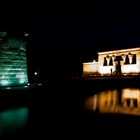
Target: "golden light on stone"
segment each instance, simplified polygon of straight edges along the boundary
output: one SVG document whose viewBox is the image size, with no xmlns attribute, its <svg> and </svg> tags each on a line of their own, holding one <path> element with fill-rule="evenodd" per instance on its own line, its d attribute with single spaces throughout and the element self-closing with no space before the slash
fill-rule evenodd
<svg viewBox="0 0 140 140">
<path fill-rule="evenodd" d="M 91 73 L 97 73 L 98 71 L 98 62 L 97 62 L 93 61 L 95 62 L 84 63 L 84 65 L 83 69 L 84 73 L 88 73 L 86 74 Z"/>
<path fill-rule="evenodd" d="M 140 90 L 136 89 L 131 89 L 127 88 L 129 89 L 123 89 L 122 92 L 122 98 L 126 99 L 127 98 L 131 98 L 129 99 L 133 98 L 140 99 Z"/>
<path fill-rule="evenodd" d="M 98 62 L 91 62 L 83 63 L 83 74 L 87 75 L 88 74 L 94 73 L 103 74 L 111 74 L 111 68 L 113 73 L 115 73 L 117 70 L 117 66 L 120 65 L 120 70 L 122 74 L 136 74 L 140 73 L 140 48 L 131 48 L 133 49 L 128 49 L 118 50 L 103 52 L 98 52 Z"/>
</svg>

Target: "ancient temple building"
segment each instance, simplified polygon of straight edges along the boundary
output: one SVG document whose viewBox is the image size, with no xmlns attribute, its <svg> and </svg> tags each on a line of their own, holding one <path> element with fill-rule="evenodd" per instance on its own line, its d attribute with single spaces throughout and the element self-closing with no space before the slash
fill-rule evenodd
<svg viewBox="0 0 140 140">
<path fill-rule="evenodd" d="M 84 75 L 99 74 L 105 75 L 112 74 L 136 74 L 140 73 L 140 48 L 131 48 L 133 49 L 128 49 L 118 50 L 103 52 L 98 52 L 98 62 L 92 61 L 94 62 L 83 63 L 83 73 Z"/>
<path fill-rule="evenodd" d="M 19 38 L 18 39 L 14 37 L 9 37 L 7 32 L 0 32 L 0 87 L 3 86 L 7 86 L 16 85 L 27 84 L 28 82 L 27 69 L 27 65 L 26 48 L 26 43 L 23 39 Z"/>
</svg>

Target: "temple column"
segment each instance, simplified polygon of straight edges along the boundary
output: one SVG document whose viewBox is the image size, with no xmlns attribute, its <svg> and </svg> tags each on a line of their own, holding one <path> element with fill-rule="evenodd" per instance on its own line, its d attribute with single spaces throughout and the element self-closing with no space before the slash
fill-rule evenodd
<svg viewBox="0 0 140 140">
<path fill-rule="evenodd" d="M 128 101 L 124 100 L 123 105 L 123 107 L 127 108 L 128 106 L 127 107 L 127 102 Z"/>
<path fill-rule="evenodd" d="M 132 98 L 130 101 L 130 108 L 132 109 L 134 106 Z"/>
<path fill-rule="evenodd" d="M 123 65 L 126 61 L 126 55 L 122 55 L 123 63 Z"/>
<path fill-rule="evenodd" d="M 115 65 L 115 61 L 114 61 L 116 57 L 117 56 L 112 55 L 114 56 L 112 56 L 113 66 Z"/>
</svg>

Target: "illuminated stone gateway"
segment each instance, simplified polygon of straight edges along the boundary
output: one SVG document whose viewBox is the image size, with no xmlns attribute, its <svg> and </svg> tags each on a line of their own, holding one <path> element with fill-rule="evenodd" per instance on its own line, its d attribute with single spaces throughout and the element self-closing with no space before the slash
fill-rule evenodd
<svg viewBox="0 0 140 140">
<path fill-rule="evenodd" d="M 0 86 L 8 86 L 17 85 L 26 84 L 28 83 L 27 70 L 27 66 L 26 49 L 26 42 L 20 39 L 10 38 L 7 37 L 7 33 L 5 32 L 0 32 Z"/>
<path fill-rule="evenodd" d="M 124 74 L 139 74 L 140 72 L 140 48 L 133 48 L 131 49 L 127 49 L 111 51 L 103 52 L 98 52 L 98 62 L 92 61 L 94 62 L 83 63 L 83 73 L 84 75 L 99 74 L 103 75 Z"/>
</svg>

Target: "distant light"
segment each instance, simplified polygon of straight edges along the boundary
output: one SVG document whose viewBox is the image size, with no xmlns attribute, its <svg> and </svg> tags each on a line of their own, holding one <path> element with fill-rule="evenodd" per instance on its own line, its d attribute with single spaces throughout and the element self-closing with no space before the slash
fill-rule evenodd
<svg viewBox="0 0 140 140">
<path fill-rule="evenodd" d="M 31 34 L 25 33 L 24 32 L 24 36 L 29 36 Z"/>
<path fill-rule="evenodd" d="M 42 85 L 40 82 L 38 85 Z"/>
<path fill-rule="evenodd" d="M 37 75 L 39 73 L 35 72 L 34 75 Z"/>
<path fill-rule="evenodd" d="M 26 88 L 29 86 L 24 86 Z"/>
<path fill-rule="evenodd" d="M 30 85 L 30 83 L 26 84 L 29 85 Z"/>
</svg>

